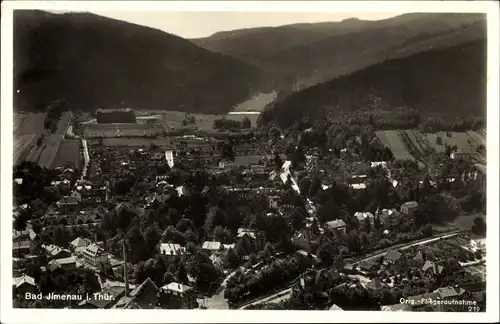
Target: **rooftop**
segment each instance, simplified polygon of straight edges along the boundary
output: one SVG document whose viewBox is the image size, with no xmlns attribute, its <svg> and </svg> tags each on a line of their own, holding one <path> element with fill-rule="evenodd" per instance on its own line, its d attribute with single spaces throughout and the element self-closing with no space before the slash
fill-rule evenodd
<svg viewBox="0 0 500 324">
<path fill-rule="evenodd" d="M 167 291 L 171 291 L 176 292 L 182 294 L 187 292 L 193 290 L 193 288 L 189 286 L 185 285 L 176 282 L 172 282 L 168 284 L 161 287 L 161 289 Z"/>
<path fill-rule="evenodd" d="M 346 225 L 344 221 L 340 219 L 338 219 L 336 220 L 330 221 L 325 224 L 328 226 L 328 227 L 336 229 L 337 228 L 346 227 Z"/>
<path fill-rule="evenodd" d="M 213 250 L 219 250 L 221 246 L 221 243 L 216 241 L 205 241 L 202 246 L 202 249 Z"/>
</svg>

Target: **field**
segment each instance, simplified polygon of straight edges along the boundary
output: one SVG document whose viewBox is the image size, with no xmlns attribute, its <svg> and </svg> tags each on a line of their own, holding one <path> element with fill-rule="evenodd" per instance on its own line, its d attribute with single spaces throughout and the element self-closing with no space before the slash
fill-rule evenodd
<svg viewBox="0 0 500 324">
<path fill-rule="evenodd" d="M 402 141 L 399 135 L 397 130 L 391 130 L 387 131 L 376 131 L 376 135 L 382 143 L 383 145 L 387 146 L 391 150 L 393 154 L 396 159 L 414 159 L 414 157 L 410 154 L 408 150 Z"/>
<path fill-rule="evenodd" d="M 36 142 L 36 135 L 34 134 L 26 134 L 24 135 L 19 135 L 14 137 L 14 141 L 13 150 L 14 148 L 13 157 L 13 163 L 15 164 L 19 163 L 25 159 L 28 152 L 27 149 L 33 144 Z"/>
<path fill-rule="evenodd" d="M 268 93 L 261 93 L 248 100 L 241 103 L 237 105 L 234 109 L 235 112 L 263 111 L 267 104 L 271 102 L 276 99 L 277 93 L 273 91 L 274 92 Z"/>
<path fill-rule="evenodd" d="M 72 112 L 64 112 L 59 122 L 55 134 L 48 134 L 44 127 L 45 113 L 18 113 L 14 114 L 13 128 L 14 132 L 14 146 L 13 163 L 19 163 L 24 160 L 38 163 L 42 166 L 47 167 L 51 167 L 67 129 L 71 121 Z M 37 139 L 44 135 L 40 146 L 37 146 Z"/>
<path fill-rule="evenodd" d="M 81 160 L 82 160 L 80 152 L 80 140 L 63 140 L 60 145 L 59 149 L 52 163 L 52 168 L 56 168 L 56 167 L 65 165 L 69 163 L 78 169 L 81 165 Z"/>
<path fill-rule="evenodd" d="M 213 124 L 216 119 L 220 119 L 224 117 L 230 120 L 236 120 L 241 121 L 245 116 L 249 118 L 252 124 L 252 126 L 256 126 L 257 121 L 259 114 L 251 113 L 247 114 L 243 113 L 236 114 L 213 115 L 207 114 L 189 114 L 194 117 L 196 121 L 196 127 L 201 131 L 213 131 Z M 178 111 L 143 111 L 137 112 L 137 116 L 154 115 L 160 114 L 163 115 L 164 121 L 168 128 L 173 131 L 177 130 L 182 129 L 183 125 L 182 124 L 185 118 L 186 113 Z"/>
<path fill-rule="evenodd" d="M 432 133 L 428 133 L 424 134 L 424 135 L 433 147 L 439 152 L 444 152 L 445 148 L 445 144 L 452 146 L 456 145 L 459 150 L 466 153 L 475 154 L 479 145 L 485 145 L 485 138 L 477 132 L 468 131 L 470 132 L 451 132 L 452 137 L 447 137 L 445 132 Z M 436 140 L 438 136 L 442 138 L 442 145 L 437 144 Z"/>
<path fill-rule="evenodd" d="M 103 141 L 103 145 L 108 146 L 123 146 L 142 147 L 146 147 L 152 144 L 158 145 L 159 147 L 168 148 L 173 147 L 173 140 L 170 138 L 158 138 L 154 139 L 146 138 L 104 138 Z"/>
<path fill-rule="evenodd" d="M 434 227 L 436 231 L 441 232 L 453 230 L 470 230 L 473 224 L 474 224 L 474 220 L 476 216 L 480 216 L 483 217 L 482 215 L 476 214 L 474 215 L 462 215 L 458 216 L 452 221 L 446 223 L 440 224 L 433 224 L 433 228 Z"/>
<path fill-rule="evenodd" d="M 87 138 L 106 137 L 140 137 L 147 136 L 158 135 L 163 133 L 165 129 L 163 127 L 151 126 L 144 124 L 85 124 L 83 132 L 83 137 Z"/>
</svg>

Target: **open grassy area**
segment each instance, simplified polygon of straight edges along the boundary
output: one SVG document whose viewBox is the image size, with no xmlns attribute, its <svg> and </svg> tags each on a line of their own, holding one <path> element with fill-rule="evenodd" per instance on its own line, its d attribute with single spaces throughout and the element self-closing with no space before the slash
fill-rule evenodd
<svg viewBox="0 0 500 324">
<path fill-rule="evenodd" d="M 81 167 L 82 157 L 80 151 L 80 145 L 81 145 L 79 140 L 63 140 L 60 145 L 59 149 L 52 163 L 52 168 L 54 168 L 68 164 L 68 163 L 73 165 L 77 168 Z"/>
<path fill-rule="evenodd" d="M 415 159 L 408 151 L 406 147 L 403 142 L 402 142 L 397 130 L 389 130 L 387 131 L 377 131 L 375 135 L 379 138 L 383 145 L 388 146 L 391 151 L 396 159 Z"/>
<path fill-rule="evenodd" d="M 159 147 L 166 148 L 170 148 L 173 146 L 173 142 L 171 138 L 158 138 L 154 139 L 146 138 L 104 138 L 103 141 L 103 145 L 108 146 L 121 146 L 142 147 L 146 147 L 152 144 L 158 145 Z"/>
<path fill-rule="evenodd" d="M 462 152 L 473 154 L 477 153 L 477 147 L 481 144 L 485 145 L 485 140 L 483 136 L 476 132 L 469 131 L 471 132 L 451 132 L 451 137 L 447 137 L 446 132 L 430 133 L 423 134 L 428 140 L 431 145 L 439 152 L 444 152 L 446 144 L 450 146 L 456 145 L 458 149 Z M 442 140 L 442 145 L 436 143 L 438 135 Z"/>
</svg>

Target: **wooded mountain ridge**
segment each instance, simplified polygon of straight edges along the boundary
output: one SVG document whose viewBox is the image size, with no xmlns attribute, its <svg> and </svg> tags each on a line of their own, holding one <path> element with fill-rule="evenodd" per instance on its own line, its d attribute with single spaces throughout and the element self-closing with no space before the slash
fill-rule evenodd
<svg viewBox="0 0 500 324">
<path fill-rule="evenodd" d="M 224 113 L 231 110 L 234 106 L 262 90 L 266 78 L 259 68 L 233 58 L 201 48 L 183 38 L 154 29 L 86 13 L 74 13 L 56 14 L 40 11 L 14 11 L 14 105 L 16 110 L 44 110 L 51 102 L 64 98 L 68 109 L 93 111 L 98 108 L 109 108 L 160 109 L 204 113 Z"/>
</svg>

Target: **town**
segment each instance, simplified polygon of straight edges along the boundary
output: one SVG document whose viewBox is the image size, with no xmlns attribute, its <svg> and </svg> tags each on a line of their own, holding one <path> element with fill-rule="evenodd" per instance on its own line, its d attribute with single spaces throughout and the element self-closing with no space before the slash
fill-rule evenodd
<svg viewBox="0 0 500 324">
<path fill-rule="evenodd" d="M 249 119 L 214 119 L 212 128 L 200 129 L 198 117 L 187 115 L 173 125 L 169 114 L 118 109 L 96 111 L 93 116 L 65 112 L 60 152 L 68 140 L 79 148 L 61 159 L 57 151 L 49 167 L 26 159 L 14 165 L 13 254 L 13 288 L 14 308 L 130 309 L 282 309 L 412 311 L 485 311 L 486 203 L 484 145 L 471 153 L 441 143 L 456 135 L 450 133 L 436 140 L 444 148 L 417 155 L 419 160 L 395 158 L 394 149 L 383 140 L 389 131 L 379 132 L 350 122 L 327 132 L 306 123 L 293 131 L 259 125 Z M 90 298 L 41 299 L 24 297 L 35 295 L 84 295 Z M 405 132 L 402 141 L 411 151 L 411 140 Z M 46 123 L 46 128 L 59 128 L 61 123 Z"/>
</svg>

